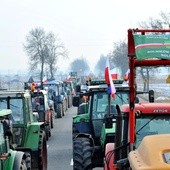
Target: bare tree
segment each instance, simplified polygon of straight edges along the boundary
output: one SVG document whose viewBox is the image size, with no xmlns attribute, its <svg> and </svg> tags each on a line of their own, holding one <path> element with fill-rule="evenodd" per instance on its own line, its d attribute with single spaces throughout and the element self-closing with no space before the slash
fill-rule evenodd
<svg viewBox="0 0 170 170">
<path fill-rule="evenodd" d="M 170 26 L 170 13 L 165 13 L 161 11 L 158 18 L 149 17 L 149 18 L 148 20 L 139 22 L 139 26 L 142 28 L 146 28 L 159 29 L 163 29 L 164 27 L 169 28 Z"/>
<path fill-rule="evenodd" d="M 64 44 L 60 42 L 59 38 L 55 36 L 51 31 L 47 36 L 47 42 L 46 47 L 48 54 L 48 56 L 46 62 L 47 66 L 49 69 L 50 75 L 50 79 L 54 79 L 54 74 L 57 69 L 57 68 L 56 64 L 59 58 L 60 57 L 64 58 L 68 58 L 68 52 L 65 48 Z"/>
<path fill-rule="evenodd" d="M 127 45 L 124 41 L 121 41 L 114 43 L 114 47 L 113 51 L 111 51 L 108 55 L 108 56 L 111 60 L 111 66 L 112 64 L 115 68 L 116 67 L 120 68 L 122 75 L 124 75 L 128 69 L 128 64 L 127 49 Z"/>
<path fill-rule="evenodd" d="M 27 54 L 30 58 L 29 62 L 30 68 L 30 70 L 37 70 L 35 69 L 40 68 L 40 81 L 42 82 L 44 70 L 45 60 L 47 54 L 46 51 L 46 37 L 44 29 L 40 28 L 36 28 L 36 29 L 31 30 L 26 38 L 26 45 L 25 43 L 24 48 Z"/>
<path fill-rule="evenodd" d="M 56 64 L 60 56 L 65 57 L 63 58 L 67 57 L 67 51 L 62 43 L 56 37 L 52 32 L 46 34 L 46 32 L 41 28 L 37 28 L 32 30 L 31 30 L 26 38 L 26 43 L 24 46 L 24 48 L 27 54 L 30 58 L 29 62 L 30 68 L 31 71 L 35 71 L 40 70 L 40 80 L 42 84 L 42 81 L 44 76 L 44 72 L 45 68 L 49 68 L 46 70 L 48 75 L 48 70 L 50 73 L 50 79 L 52 79 L 54 78 L 54 74 L 57 68 Z"/>
</svg>

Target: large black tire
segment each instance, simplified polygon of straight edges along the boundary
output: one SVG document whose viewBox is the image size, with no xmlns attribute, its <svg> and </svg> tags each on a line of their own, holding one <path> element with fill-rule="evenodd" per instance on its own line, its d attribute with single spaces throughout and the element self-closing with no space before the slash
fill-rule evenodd
<svg viewBox="0 0 170 170">
<path fill-rule="evenodd" d="M 49 130 L 49 137 L 51 137 L 51 125 L 48 126 Z"/>
<path fill-rule="evenodd" d="M 65 99 L 62 104 L 62 116 L 65 116 L 65 110 L 66 106 Z"/>
<path fill-rule="evenodd" d="M 50 124 L 52 130 L 54 127 L 54 120 L 55 114 L 54 116 L 54 111 L 51 111 L 51 115 L 50 120 L 51 118 Z"/>
<path fill-rule="evenodd" d="M 66 104 L 66 112 L 68 109 L 68 97 L 67 95 Z"/>
<path fill-rule="evenodd" d="M 92 167 L 92 150 L 90 142 L 91 141 L 87 138 L 75 138 L 73 141 L 73 170 L 90 170 L 94 169 Z"/>
<path fill-rule="evenodd" d="M 39 154 L 38 165 L 38 169 L 41 170 L 47 170 L 47 145 L 45 133 L 43 130 L 41 131 L 40 132 L 39 146 L 38 150 Z"/>
<path fill-rule="evenodd" d="M 57 108 L 57 118 L 62 118 L 62 109 L 63 111 L 62 107 L 62 103 L 58 103 Z"/>
<path fill-rule="evenodd" d="M 45 133 L 46 139 L 48 142 L 49 138 L 49 127 L 47 126 L 45 126 Z"/>
</svg>

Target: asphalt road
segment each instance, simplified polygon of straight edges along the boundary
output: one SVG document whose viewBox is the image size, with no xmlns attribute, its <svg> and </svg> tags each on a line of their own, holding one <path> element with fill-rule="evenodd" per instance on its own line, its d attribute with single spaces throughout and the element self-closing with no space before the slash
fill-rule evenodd
<svg viewBox="0 0 170 170">
<path fill-rule="evenodd" d="M 75 107 L 70 107 L 66 112 L 65 116 L 59 119 L 55 119 L 55 122 L 54 127 L 52 130 L 52 135 L 47 142 L 48 150 L 48 170 L 73 170 L 72 161 L 72 118 L 75 114 L 76 116 L 77 108 Z M 94 170 L 103 170 L 103 168 L 94 168 Z"/>
<path fill-rule="evenodd" d="M 72 167 L 72 115 L 73 117 L 76 113 L 76 108 L 74 107 L 70 107 L 66 112 L 65 116 L 61 118 L 55 119 L 54 127 L 52 130 L 52 135 L 49 139 L 47 143 L 48 149 L 48 170 L 70 170 L 74 169 Z"/>
</svg>

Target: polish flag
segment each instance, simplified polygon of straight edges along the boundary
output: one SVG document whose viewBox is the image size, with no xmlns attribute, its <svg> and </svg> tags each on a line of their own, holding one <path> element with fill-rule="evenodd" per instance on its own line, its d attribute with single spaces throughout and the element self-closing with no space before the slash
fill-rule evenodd
<svg viewBox="0 0 170 170">
<path fill-rule="evenodd" d="M 73 80 L 72 79 L 70 75 L 69 75 L 66 80 L 69 81 Z"/>
<path fill-rule="evenodd" d="M 116 90 L 112 79 L 110 68 L 109 60 L 108 57 L 106 61 L 105 74 L 105 80 L 108 86 L 109 84 L 110 86 L 110 91 L 111 95 L 115 100 L 116 95 L 115 97 Z"/>
</svg>

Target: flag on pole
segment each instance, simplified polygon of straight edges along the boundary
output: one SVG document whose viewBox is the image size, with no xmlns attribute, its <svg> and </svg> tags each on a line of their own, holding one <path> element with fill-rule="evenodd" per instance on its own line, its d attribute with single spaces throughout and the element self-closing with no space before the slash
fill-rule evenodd
<svg viewBox="0 0 170 170">
<path fill-rule="evenodd" d="M 70 75 L 67 75 L 69 76 L 65 79 L 68 81 L 71 81 L 72 79 Z"/>
<path fill-rule="evenodd" d="M 112 78 L 110 68 L 109 60 L 108 57 L 106 61 L 105 74 L 105 80 L 108 86 L 109 84 L 110 87 L 110 91 L 111 95 L 115 100 L 115 95 L 116 91 Z"/>
</svg>

